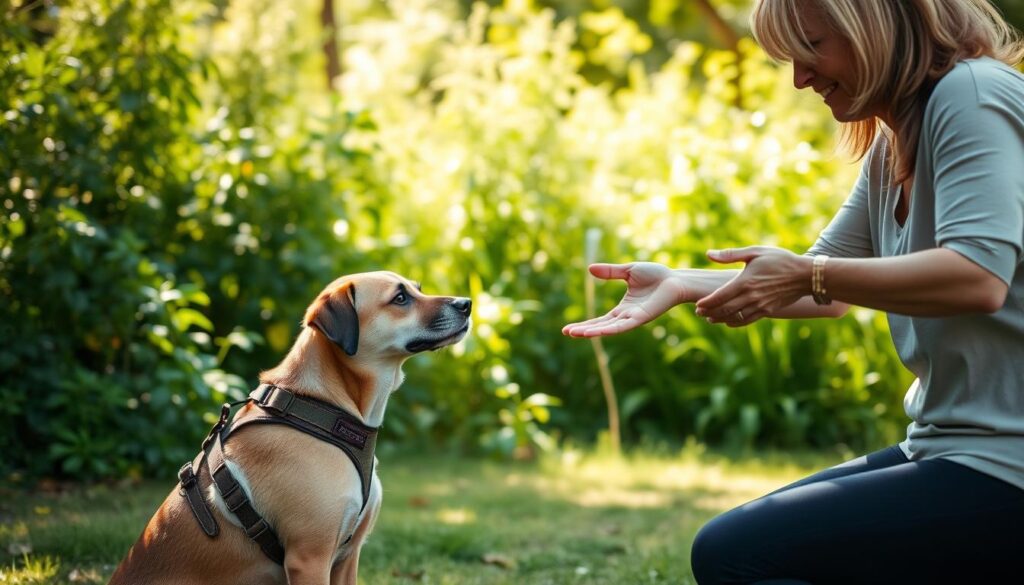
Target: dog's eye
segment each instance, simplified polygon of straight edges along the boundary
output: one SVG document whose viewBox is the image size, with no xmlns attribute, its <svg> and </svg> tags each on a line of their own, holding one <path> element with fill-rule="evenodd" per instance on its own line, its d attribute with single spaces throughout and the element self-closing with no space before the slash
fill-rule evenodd
<svg viewBox="0 0 1024 585">
<path fill-rule="evenodd" d="M 404 292 L 400 292 L 393 298 L 392 302 L 393 304 L 402 305 L 407 304 L 409 300 L 408 295 Z"/>
</svg>

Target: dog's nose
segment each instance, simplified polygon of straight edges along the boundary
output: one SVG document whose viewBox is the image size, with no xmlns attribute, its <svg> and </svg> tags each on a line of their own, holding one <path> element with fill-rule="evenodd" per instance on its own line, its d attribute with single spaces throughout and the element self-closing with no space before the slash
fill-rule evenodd
<svg viewBox="0 0 1024 585">
<path fill-rule="evenodd" d="M 458 312 L 466 316 L 470 315 L 471 311 L 472 301 L 467 298 L 458 298 L 452 301 L 452 305 Z"/>
</svg>

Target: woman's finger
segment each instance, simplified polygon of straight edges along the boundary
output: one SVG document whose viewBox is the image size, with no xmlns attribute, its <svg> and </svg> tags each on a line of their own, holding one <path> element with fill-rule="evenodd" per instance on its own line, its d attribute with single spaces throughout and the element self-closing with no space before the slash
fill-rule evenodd
<svg viewBox="0 0 1024 585">
<path fill-rule="evenodd" d="M 602 325 L 608 322 L 618 318 L 614 311 L 601 316 L 584 321 L 565 325 L 562 329 L 563 334 L 571 334 L 570 329 L 578 329 Z"/>
<path fill-rule="evenodd" d="M 616 335 L 634 329 L 642 323 L 634 318 L 624 317 L 605 323 L 589 327 L 577 332 L 577 336 L 586 337 L 592 337 L 608 335 Z"/>
<path fill-rule="evenodd" d="M 749 262 L 762 254 L 762 247 L 758 246 L 751 246 L 749 247 L 724 249 L 722 250 L 708 250 L 707 253 L 708 258 L 716 262 L 726 264 L 740 262 Z"/>
<path fill-rule="evenodd" d="M 697 301 L 696 306 L 696 314 L 700 316 L 709 316 L 720 317 L 723 313 L 719 310 L 723 305 L 732 301 L 740 292 L 741 285 L 737 279 L 733 279 L 707 296 Z"/>
<path fill-rule="evenodd" d="M 595 277 L 606 280 L 611 279 L 626 279 L 628 276 L 628 270 L 631 264 L 619 264 L 595 263 L 588 267 L 590 273 Z"/>
<path fill-rule="evenodd" d="M 732 328 L 747 326 L 763 318 L 768 313 L 753 306 L 748 306 L 747 308 L 738 310 L 731 319 L 725 321 L 726 325 Z"/>
<path fill-rule="evenodd" d="M 592 318 L 588 320 L 581 322 L 567 325 L 563 330 L 564 332 L 568 328 L 579 328 L 598 327 L 624 318 L 624 310 L 618 306 L 602 316 Z"/>
<path fill-rule="evenodd" d="M 749 305 L 750 311 L 755 310 L 747 295 L 741 295 L 732 299 L 720 306 L 710 310 L 705 309 L 702 314 L 698 312 L 698 315 L 706 317 L 709 321 L 714 323 L 721 322 L 730 322 L 740 320 L 739 317 L 746 317 L 746 310 Z"/>
<path fill-rule="evenodd" d="M 622 320 L 616 319 L 598 323 L 594 323 L 570 328 L 565 333 L 572 337 L 591 337 L 599 335 L 612 334 L 619 332 L 626 329 L 621 324 Z"/>
</svg>

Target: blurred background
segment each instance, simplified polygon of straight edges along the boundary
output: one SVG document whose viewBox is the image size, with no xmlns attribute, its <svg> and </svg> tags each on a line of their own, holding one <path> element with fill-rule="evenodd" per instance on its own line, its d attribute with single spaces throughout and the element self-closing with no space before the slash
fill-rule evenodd
<svg viewBox="0 0 1024 585">
<path fill-rule="evenodd" d="M 614 445 L 618 433 L 625 449 L 690 441 L 728 448 L 769 447 L 863 450 L 899 440 L 906 422 L 900 401 L 910 378 L 893 354 L 883 314 L 858 309 L 839 321 L 763 321 L 739 331 L 707 324 L 683 306 L 638 331 L 604 340 L 603 348 L 559 334 L 563 324 L 586 318 L 585 267 L 589 258 L 613 262 L 648 260 L 675 266 L 707 267 L 706 249 L 762 243 L 803 251 L 814 239 L 851 187 L 858 166 L 834 148 L 835 125 L 815 94 L 793 91 L 789 66 L 771 63 L 749 38 L 749 0 L 568 0 L 473 3 L 457 0 L 220 0 L 5 0 L 0 3 L 0 467 L 3 479 L 171 476 L 198 448 L 219 403 L 240 398 L 289 350 L 306 305 L 333 277 L 385 268 L 422 282 L 425 292 L 473 297 L 475 331 L 455 348 L 411 359 L 406 383 L 390 402 L 380 449 L 424 448 L 467 455 L 525 459 L 559 447 Z M 622 283 L 595 284 L 594 312 L 604 313 L 622 296 Z M 996 2 L 1018 28 L 1024 23 L 1024 0 Z M 609 390 L 614 390 L 621 430 L 609 436 Z M 605 382 L 598 366 L 607 357 Z"/>
</svg>

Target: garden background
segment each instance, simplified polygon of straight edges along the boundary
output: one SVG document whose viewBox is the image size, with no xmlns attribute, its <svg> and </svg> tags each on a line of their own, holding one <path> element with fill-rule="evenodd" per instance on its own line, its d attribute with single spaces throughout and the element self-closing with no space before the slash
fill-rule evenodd
<svg viewBox="0 0 1024 585">
<path fill-rule="evenodd" d="M 259 371 L 277 364 L 296 335 L 305 306 L 324 285 L 340 274 L 388 268 L 423 283 L 424 292 L 473 297 L 475 331 L 455 348 L 409 360 L 405 384 L 389 403 L 380 453 L 426 450 L 434 457 L 532 459 L 613 445 L 598 361 L 606 355 L 626 453 L 710 447 L 735 452 L 780 448 L 849 454 L 895 442 L 907 424 L 900 401 L 910 379 L 892 351 L 883 314 L 861 309 L 834 321 L 766 321 L 738 330 L 708 324 L 683 306 L 638 331 L 603 340 L 603 347 L 561 336 L 561 325 L 586 317 L 585 268 L 588 258 L 614 262 L 649 260 L 676 266 L 708 267 L 705 250 L 762 243 L 801 251 L 811 243 L 849 191 L 858 167 L 834 147 L 835 124 L 814 93 L 793 91 L 790 67 L 769 61 L 749 37 L 747 0 L 564 0 L 473 3 L 463 0 L 214 0 L 2 0 L 0 14 L 0 479 L 17 489 L 51 483 L 170 478 L 194 454 L 220 403 L 247 395 Z M 624 286 L 597 283 L 594 311 L 605 312 L 619 300 Z M 1018 28 L 1024 21 L 1024 0 L 996 2 Z"/>
</svg>

